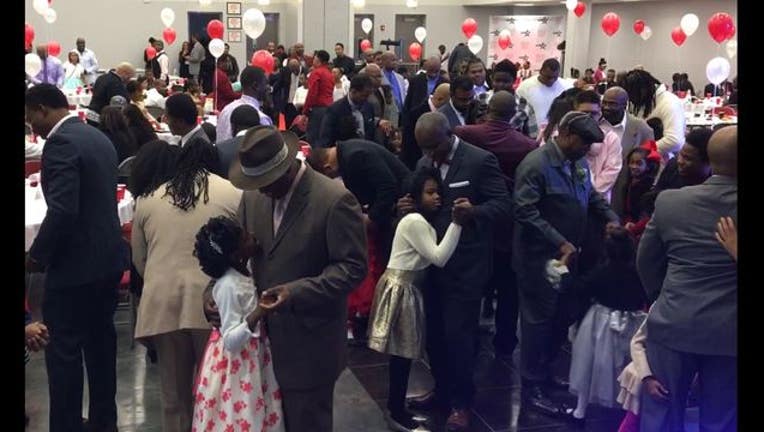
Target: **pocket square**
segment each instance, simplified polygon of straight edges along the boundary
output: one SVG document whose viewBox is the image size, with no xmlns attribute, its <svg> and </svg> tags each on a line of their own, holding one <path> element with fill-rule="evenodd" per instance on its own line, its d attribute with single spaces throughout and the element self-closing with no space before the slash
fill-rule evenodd
<svg viewBox="0 0 764 432">
<path fill-rule="evenodd" d="M 452 183 L 448 184 L 449 188 L 456 188 L 465 187 L 470 185 L 470 182 L 468 181 L 464 181 L 460 182 Z"/>
</svg>

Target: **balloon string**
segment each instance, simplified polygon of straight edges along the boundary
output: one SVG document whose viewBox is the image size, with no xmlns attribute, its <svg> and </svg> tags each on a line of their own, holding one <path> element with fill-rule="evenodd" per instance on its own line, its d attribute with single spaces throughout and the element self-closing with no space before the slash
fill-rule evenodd
<svg viewBox="0 0 764 432">
<path fill-rule="evenodd" d="M 213 75 L 214 79 L 214 93 L 213 108 L 212 112 L 214 113 L 216 110 L 218 94 L 217 72 L 218 62 L 219 58 L 215 58 L 215 70 Z"/>
</svg>

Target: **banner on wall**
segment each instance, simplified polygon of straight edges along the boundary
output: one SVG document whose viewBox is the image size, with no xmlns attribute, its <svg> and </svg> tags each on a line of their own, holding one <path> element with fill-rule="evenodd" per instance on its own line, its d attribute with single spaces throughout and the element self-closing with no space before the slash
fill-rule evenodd
<svg viewBox="0 0 764 432">
<path fill-rule="evenodd" d="M 489 27 L 487 59 L 489 64 L 496 63 L 504 59 L 508 59 L 513 62 L 519 62 L 530 61 L 532 71 L 537 71 L 545 59 L 554 58 L 561 60 L 562 52 L 557 49 L 558 44 L 563 43 L 566 18 L 561 15 L 550 16 L 546 15 L 514 15 L 510 16 L 489 16 Z M 508 30 L 510 38 L 510 46 L 503 50 L 499 45 L 499 36 L 503 30 Z"/>
</svg>

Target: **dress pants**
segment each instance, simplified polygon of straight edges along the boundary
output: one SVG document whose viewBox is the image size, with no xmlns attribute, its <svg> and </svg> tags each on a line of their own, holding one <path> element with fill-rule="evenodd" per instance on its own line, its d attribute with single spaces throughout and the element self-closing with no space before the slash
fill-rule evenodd
<svg viewBox="0 0 764 432">
<path fill-rule="evenodd" d="M 292 123 L 299 113 L 296 107 L 292 103 L 288 103 L 284 108 L 283 113 L 285 117 L 285 124 L 287 131 L 291 127 Z"/>
<path fill-rule="evenodd" d="M 87 373 L 89 392 L 89 423 L 102 427 L 116 426 L 117 420 L 116 397 L 116 333 L 114 325 L 114 313 L 116 308 L 118 283 L 121 277 L 121 273 L 85 285 L 50 288 L 55 281 L 47 280 L 42 310 L 45 324 L 50 332 L 50 341 L 46 348 L 45 358 L 48 377 L 50 405 L 49 432 L 78 432 L 82 430 L 83 365 L 83 352 Z"/>
<path fill-rule="evenodd" d="M 732 356 L 703 355 L 676 351 L 666 346 L 648 339 L 647 344 L 647 359 L 654 376 L 669 390 L 668 401 L 657 401 L 645 391 L 640 392 L 640 431 L 645 432 L 684 432 L 684 417 L 688 394 L 695 373 L 697 372 L 701 384 L 699 410 L 699 431 L 704 432 L 732 432 L 737 430 L 737 358 Z"/>
<path fill-rule="evenodd" d="M 281 389 L 282 401 L 282 406 L 284 413 L 286 432 L 332 432 L 333 422 L 333 395 L 335 382 L 321 387 L 303 390 L 293 390 Z"/>
<path fill-rule="evenodd" d="M 495 314 L 495 321 L 496 333 L 493 340 L 493 344 L 497 353 L 511 353 L 515 348 L 518 342 L 517 334 L 518 308 L 518 299 L 516 275 L 511 265 L 511 253 L 507 251 L 494 250 L 494 263 L 492 279 L 489 284 L 497 294 L 497 306 Z"/>
<path fill-rule="evenodd" d="M 424 300 L 426 323 L 426 349 L 433 377 L 435 381 L 435 392 L 442 396 L 447 396 L 453 409 L 467 409 L 471 407 L 475 391 L 473 379 L 475 349 L 478 332 L 481 301 L 479 297 L 467 299 L 443 295 L 443 287 L 430 282 L 424 291 L 425 295 Z"/>
<path fill-rule="evenodd" d="M 310 147 L 315 147 L 320 134 L 321 127 L 322 121 L 328 107 L 313 107 L 308 115 L 308 124 L 306 134 L 306 141 L 312 146 Z"/>
<path fill-rule="evenodd" d="M 161 391 L 160 392 L 162 407 L 162 432 L 190 432 L 193 417 L 194 401 L 193 388 L 199 365 L 203 358 L 204 352 L 211 330 L 193 329 L 182 329 L 154 336 L 150 338 L 157 352 Z"/>
<path fill-rule="evenodd" d="M 563 307 L 566 297 L 555 291 L 544 278 L 541 267 L 532 264 L 526 271 L 519 272 L 517 276 L 520 304 L 521 326 L 521 376 L 525 381 L 541 382 L 552 378 L 551 371 L 551 365 L 558 354 L 561 346 L 567 335 L 567 330 L 570 322 L 568 310 Z"/>
</svg>

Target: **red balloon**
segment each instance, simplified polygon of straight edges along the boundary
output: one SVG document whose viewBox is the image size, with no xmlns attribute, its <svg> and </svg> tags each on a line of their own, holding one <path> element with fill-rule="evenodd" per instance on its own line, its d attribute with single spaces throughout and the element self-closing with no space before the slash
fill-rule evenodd
<svg viewBox="0 0 764 432">
<path fill-rule="evenodd" d="M 361 40 L 360 47 L 362 51 L 365 51 L 372 48 L 372 44 L 371 43 L 368 39 Z"/>
<path fill-rule="evenodd" d="M 265 73 L 268 77 L 273 71 L 275 62 L 273 56 L 266 50 L 259 50 L 254 52 L 250 62 L 251 66 L 261 68 Z"/>
<path fill-rule="evenodd" d="M 408 49 L 409 55 L 410 56 L 412 60 L 417 61 L 420 59 L 422 52 L 422 47 L 419 43 L 415 42 L 411 43 Z"/>
<path fill-rule="evenodd" d="M 468 18 L 463 21 L 462 27 L 462 31 L 468 40 L 477 32 L 478 26 L 477 22 L 472 18 Z"/>
<path fill-rule="evenodd" d="M 671 37 L 674 43 L 678 46 L 682 46 L 685 41 L 687 38 L 687 36 L 681 28 L 682 27 L 676 27 L 672 30 L 671 35 Z"/>
<path fill-rule="evenodd" d="M 607 36 L 611 37 L 619 30 L 620 24 L 620 19 L 618 15 L 612 12 L 610 12 L 603 16 L 601 22 L 601 26 L 603 30 Z"/>
<path fill-rule="evenodd" d="M 580 17 L 585 13 L 586 9 L 586 4 L 580 1 L 579 1 L 574 9 L 574 14 L 578 17 Z"/>
<path fill-rule="evenodd" d="M 718 43 L 722 43 L 735 33 L 735 27 L 733 19 L 729 14 L 720 12 L 713 15 L 708 22 L 708 30 L 712 38 Z"/>
<path fill-rule="evenodd" d="M 29 23 L 25 24 L 25 47 L 31 47 L 35 34 L 34 29 Z"/>
<path fill-rule="evenodd" d="M 636 20 L 634 23 L 633 27 L 634 31 L 637 35 L 640 35 L 644 30 L 645 26 L 645 22 L 642 20 Z"/>
<path fill-rule="evenodd" d="M 146 55 L 149 60 L 153 60 L 156 57 L 157 53 L 156 49 L 152 46 L 148 46 L 145 51 L 146 53 Z"/>
<path fill-rule="evenodd" d="M 505 35 L 500 35 L 498 39 L 498 44 L 501 49 L 506 49 L 510 47 L 511 43 L 511 41 L 509 35 L 503 34 Z"/>
<path fill-rule="evenodd" d="M 165 42 L 169 45 L 172 45 L 173 43 L 176 39 L 176 32 L 173 28 L 169 27 L 163 30 L 163 38 Z"/>
<path fill-rule="evenodd" d="M 56 41 L 50 41 L 47 46 L 48 50 L 48 55 L 55 57 L 56 57 L 60 54 L 61 50 L 61 48 L 60 44 Z"/>
<path fill-rule="evenodd" d="M 222 39 L 224 34 L 224 28 L 223 23 L 219 20 L 211 20 L 207 26 L 207 30 L 208 36 L 212 39 Z"/>
</svg>

